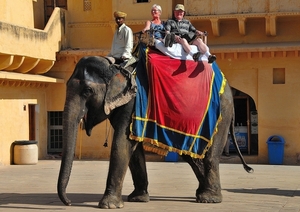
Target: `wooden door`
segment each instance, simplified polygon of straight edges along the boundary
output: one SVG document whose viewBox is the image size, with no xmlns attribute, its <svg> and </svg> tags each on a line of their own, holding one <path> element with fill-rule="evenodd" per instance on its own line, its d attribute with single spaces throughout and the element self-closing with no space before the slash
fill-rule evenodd
<svg viewBox="0 0 300 212">
<path fill-rule="evenodd" d="M 34 104 L 30 104 L 28 105 L 29 121 L 29 140 L 35 140 L 36 138 L 35 129 L 36 131 L 36 125 L 35 121 L 36 117 L 35 112 L 35 106 Z"/>
</svg>

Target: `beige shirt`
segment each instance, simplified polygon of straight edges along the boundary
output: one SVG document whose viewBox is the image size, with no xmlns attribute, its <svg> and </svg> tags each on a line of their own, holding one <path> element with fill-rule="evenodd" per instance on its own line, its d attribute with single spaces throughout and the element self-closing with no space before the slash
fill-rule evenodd
<svg viewBox="0 0 300 212">
<path fill-rule="evenodd" d="M 132 54 L 131 54 L 133 47 L 133 34 L 131 28 L 130 28 L 124 24 L 122 24 L 116 31 L 114 35 L 110 53 L 109 54 L 108 56 L 119 58 L 123 57 L 128 59 L 132 57 Z"/>
</svg>

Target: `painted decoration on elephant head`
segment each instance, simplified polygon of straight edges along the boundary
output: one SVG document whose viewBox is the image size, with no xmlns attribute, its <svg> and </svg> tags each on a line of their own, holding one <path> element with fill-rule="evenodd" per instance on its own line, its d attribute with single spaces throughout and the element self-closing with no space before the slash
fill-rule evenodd
<svg viewBox="0 0 300 212">
<path fill-rule="evenodd" d="M 140 51 L 139 63 L 137 67 L 137 80 L 138 90 L 136 98 L 136 109 L 132 121 L 130 138 L 139 141 L 143 141 L 145 149 L 165 156 L 170 151 L 189 155 L 195 158 L 204 158 L 205 154 L 213 142 L 213 137 L 217 131 L 217 125 L 221 119 L 220 106 L 220 96 L 223 92 L 226 82 L 225 78 L 215 62 L 211 65 L 206 62 L 198 62 L 183 60 L 175 60 L 165 56 L 156 50 L 149 48 L 145 48 L 144 51 Z"/>
</svg>

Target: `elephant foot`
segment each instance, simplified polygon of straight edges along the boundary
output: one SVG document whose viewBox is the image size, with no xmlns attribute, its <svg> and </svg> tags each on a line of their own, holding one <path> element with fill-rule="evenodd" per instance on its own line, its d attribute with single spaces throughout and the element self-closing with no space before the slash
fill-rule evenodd
<svg viewBox="0 0 300 212">
<path fill-rule="evenodd" d="M 99 208 L 107 209 L 111 209 L 122 208 L 124 207 L 124 203 L 121 197 L 111 196 L 113 195 L 107 195 L 103 196 L 98 205 Z"/>
<path fill-rule="evenodd" d="M 140 191 L 134 190 L 128 197 L 128 201 L 131 202 L 149 202 L 150 198 L 149 199 L 149 194 L 148 192 L 143 190 L 144 191 Z"/>
<path fill-rule="evenodd" d="M 214 193 L 210 192 L 202 192 L 198 194 L 196 194 L 196 202 L 201 203 L 221 203 L 222 201 L 222 196 L 221 192 Z"/>
</svg>

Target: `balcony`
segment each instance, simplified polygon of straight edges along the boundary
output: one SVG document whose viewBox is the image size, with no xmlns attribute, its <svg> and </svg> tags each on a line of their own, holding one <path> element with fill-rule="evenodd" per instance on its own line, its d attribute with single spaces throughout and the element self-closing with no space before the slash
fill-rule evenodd
<svg viewBox="0 0 300 212">
<path fill-rule="evenodd" d="M 44 30 L 26 28 L 21 26 L 12 25 L 8 23 L 0 22 L 0 31 L 1 35 L 0 46 L 0 79 L 8 81 L 11 80 L 31 80 L 45 82 L 57 82 L 51 78 L 41 77 L 42 78 L 34 77 L 25 77 L 24 74 L 31 75 L 40 75 L 49 71 L 54 64 L 56 57 L 56 53 L 64 46 L 63 42 L 65 36 L 65 32 L 64 28 L 65 24 L 65 10 L 56 7 Z"/>
</svg>

